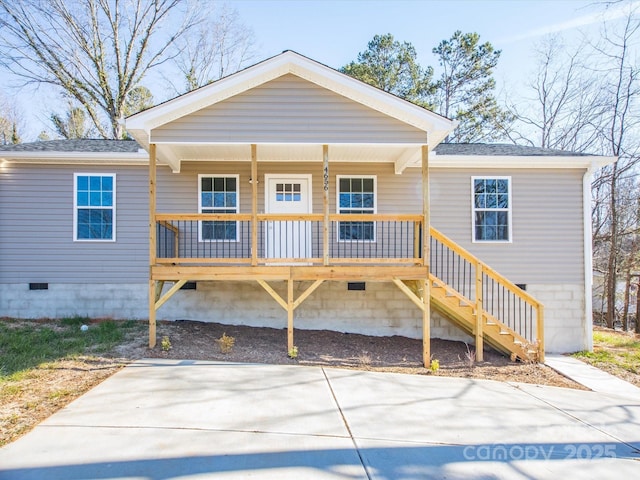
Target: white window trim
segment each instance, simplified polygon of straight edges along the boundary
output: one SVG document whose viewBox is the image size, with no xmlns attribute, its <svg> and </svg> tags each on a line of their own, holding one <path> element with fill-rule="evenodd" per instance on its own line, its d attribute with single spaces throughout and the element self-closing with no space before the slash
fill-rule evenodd
<svg viewBox="0 0 640 480">
<path fill-rule="evenodd" d="M 236 178 L 236 214 L 240 213 L 240 176 L 237 174 L 198 174 L 198 213 L 203 213 L 202 198 L 202 178 L 209 178 L 214 179 L 217 178 Z M 202 226 L 202 221 L 200 221 L 198 227 L 198 240 L 200 243 L 219 242 L 226 242 L 230 243 L 239 241 L 239 232 L 238 223 L 236 220 L 236 235 L 235 239 L 203 239 L 202 236 L 203 231 Z M 203 207 L 209 209 L 214 207 Z"/>
<path fill-rule="evenodd" d="M 485 244 L 508 244 L 513 243 L 512 220 L 512 212 L 513 208 L 512 199 L 512 180 L 511 176 L 487 175 L 483 175 L 481 176 L 472 176 L 471 179 L 471 231 L 472 243 Z M 485 179 L 508 180 L 508 200 L 509 206 L 507 210 L 508 216 L 508 230 L 509 240 L 476 240 L 476 232 L 475 215 L 476 211 L 475 202 L 475 180 L 487 180 Z M 504 209 L 491 209 L 489 210 L 504 211 Z M 488 210 L 486 209 L 478 209 L 481 210 Z"/>
<path fill-rule="evenodd" d="M 377 202 L 378 198 L 377 187 L 377 175 L 362 175 L 355 174 L 351 175 L 336 175 L 336 213 L 340 215 L 340 180 L 344 178 L 355 179 L 373 179 L 374 184 L 373 187 L 374 199 L 373 214 L 377 214 Z M 341 240 L 339 226 L 336 230 L 336 241 L 339 243 L 377 243 L 377 226 L 375 221 L 373 221 L 373 240 Z"/>
<path fill-rule="evenodd" d="M 116 186 L 116 173 L 108 173 L 89 172 L 85 173 L 74 173 L 73 192 L 73 242 L 116 242 L 116 207 L 117 203 Z M 112 239 L 90 239 L 78 238 L 78 221 L 77 188 L 77 180 L 79 176 L 112 177 L 113 190 L 112 191 L 113 199 L 111 207 L 87 207 L 92 208 L 105 209 L 110 208 L 112 211 Z"/>
</svg>

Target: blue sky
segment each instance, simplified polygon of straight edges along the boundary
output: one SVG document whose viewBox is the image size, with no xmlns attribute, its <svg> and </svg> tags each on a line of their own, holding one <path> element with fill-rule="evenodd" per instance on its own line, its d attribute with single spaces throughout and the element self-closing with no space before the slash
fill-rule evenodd
<svg viewBox="0 0 640 480">
<path fill-rule="evenodd" d="M 355 58 L 376 34 L 392 33 L 397 40 L 410 42 L 416 48 L 421 65 L 437 65 L 431 51 L 441 40 L 449 38 L 455 30 L 479 33 L 483 41 L 488 41 L 503 52 L 499 67 L 499 75 L 506 77 L 516 76 L 531 68 L 532 45 L 550 32 L 559 32 L 575 38 L 581 30 L 596 33 L 603 7 L 595 1 L 563 0 L 453 0 L 449 1 L 409 0 L 388 1 L 378 0 L 346 0 L 338 1 L 295 0 L 281 1 L 257 0 L 234 0 L 229 3 L 236 8 L 244 22 L 254 30 L 259 49 L 259 58 L 266 58 L 289 48 L 337 69 Z"/>
<path fill-rule="evenodd" d="M 533 45 L 549 33 L 560 33 L 571 40 L 585 34 L 596 38 L 605 6 L 597 0 L 396 0 L 336 0 L 330 1 L 306 0 L 227 0 L 228 4 L 237 10 L 244 24 L 253 30 L 257 46 L 256 62 L 290 49 L 334 68 L 339 68 L 357 57 L 374 35 L 390 33 L 398 40 L 411 42 L 417 50 L 420 65 L 438 67 L 431 51 L 441 40 L 449 38 L 455 30 L 479 33 L 482 41 L 489 41 L 503 53 L 495 75 L 500 92 L 509 92 L 512 97 L 526 81 L 527 75 L 533 71 Z M 25 114 L 28 125 L 24 140 L 33 140 L 46 125 L 47 118 L 56 105 L 51 105 L 50 95 L 41 101 L 34 101 L 42 94 L 24 91 L 16 97 Z M 157 101 L 165 100 L 167 95 L 159 85 L 150 85 Z M 609 16 L 615 16 L 619 5 L 609 9 Z M 631 0 L 635 4 L 640 4 L 640 0 Z"/>
</svg>

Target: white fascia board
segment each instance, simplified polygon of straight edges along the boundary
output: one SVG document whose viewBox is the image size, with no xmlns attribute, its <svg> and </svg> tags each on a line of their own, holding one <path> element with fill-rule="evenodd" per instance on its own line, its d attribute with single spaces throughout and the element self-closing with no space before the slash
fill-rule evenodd
<svg viewBox="0 0 640 480">
<path fill-rule="evenodd" d="M 589 168 L 593 166 L 602 167 L 615 162 L 618 157 L 592 156 L 494 156 L 486 155 L 482 156 L 470 155 L 442 155 L 432 154 L 429 159 L 429 163 L 430 167 L 444 168 L 508 168 L 513 169 L 544 168 L 548 169 L 585 168 Z"/>
<path fill-rule="evenodd" d="M 25 152 L 0 152 L 0 160 L 12 163 L 58 164 L 82 164 L 89 165 L 93 164 L 106 165 L 141 165 L 148 164 L 148 153 L 144 151 L 140 151 L 136 153 L 109 152 Z"/>
<path fill-rule="evenodd" d="M 149 136 L 147 132 L 143 130 L 133 129 L 128 130 L 129 135 L 145 150 L 148 151 L 150 142 L 149 141 Z"/>
</svg>

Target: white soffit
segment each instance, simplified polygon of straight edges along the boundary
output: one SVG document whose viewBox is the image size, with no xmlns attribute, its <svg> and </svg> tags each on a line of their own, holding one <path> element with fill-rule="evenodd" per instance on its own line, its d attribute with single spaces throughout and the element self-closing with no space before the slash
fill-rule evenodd
<svg viewBox="0 0 640 480">
<path fill-rule="evenodd" d="M 390 163 L 394 162 L 399 158 L 420 156 L 420 146 L 398 144 L 384 145 L 355 144 L 329 144 L 329 161 L 334 162 L 357 162 Z M 159 153 L 167 154 L 182 161 L 251 161 L 250 145 L 242 144 L 208 145 L 196 144 L 161 144 L 157 146 Z M 259 162 L 271 161 L 290 162 L 322 162 L 323 156 L 322 144 L 257 144 L 257 157 Z"/>
</svg>

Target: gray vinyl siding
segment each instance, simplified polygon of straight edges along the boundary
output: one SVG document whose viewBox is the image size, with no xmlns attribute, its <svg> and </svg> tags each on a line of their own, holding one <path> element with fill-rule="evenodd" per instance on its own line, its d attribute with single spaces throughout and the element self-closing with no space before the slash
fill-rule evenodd
<svg viewBox="0 0 640 480">
<path fill-rule="evenodd" d="M 56 282 L 61 283 L 139 283 L 148 279 L 148 199 L 147 168 L 141 167 L 14 165 L 0 168 L 0 283 Z M 434 169 L 431 173 L 431 221 L 434 226 L 516 283 L 535 284 L 582 283 L 584 274 L 582 188 L 583 170 L 482 170 Z M 116 173 L 117 207 L 116 242 L 73 242 L 73 173 Z M 250 213 L 251 207 L 250 162 L 184 162 L 181 174 L 175 174 L 165 167 L 158 169 L 158 213 L 196 213 L 198 208 L 198 174 L 239 174 L 240 213 Z M 486 244 L 472 243 L 471 206 L 471 176 L 511 176 L 513 243 Z M 420 169 L 410 168 L 401 175 L 395 175 L 392 164 L 368 163 L 330 163 L 330 212 L 336 212 L 336 175 L 377 175 L 377 213 L 421 213 Z M 318 163 L 264 163 L 258 165 L 258 210 L 264 212 L 264 174 L 312 174 L 313 213 L 322 213 L 322 165 Z"/>
<path fill-rule="evenodd" d="M 535 170 L 531 169 L 503 170 L 486 170 L 432 169 L 431 174 L 431 217 L 432 225 L 516 283 L 530 284 L 551 283 L 583 283 L 584 277 L 582 182 L 583 170 Z M 421 169 L 409 168 L 401 175 L 395 175 L 392 164 L 370 163 L 330 163 L 329 187 L 330 212 L 336 213 L 336 175 L 375 175 L 377 179 L 377 212 L 390 214 L 421 213 Z M 471 176 L 510 176 L 512 195 L 512 243 L 472 243 Z M 213 163 L 185 162 L 181 174 L 162 178 L 171 184 L 159 183 L 159 211 L 181 213 L 197 211 L 197 174 L 240 174 L 240 213 L 251 213 L 250 163 L 217 162 Z M 258 164 L 258 211 L 264 213 L 264 174 L 312 174 L 313 213 L 322 213 L 323 192 L 321 163 L 277 163 L 265 162 Z"/>
<path fill-rule="evenodd" d="M 148 204 L 147 169 L 143 167 L 13 165 L 9 164 L 0 168 L 0 283 L 24 283 L 37 282 L 60 283 L 138 283 L 148 279 Z M 95 242 L 73 241 L 73 197 L 74 173 L 116 173 L 116 242 Z"/>
<path fill-rule="evenodd" d="M 251 168 L 249 162 L 183 162 L 180 174 L 171 174 L 165 169 L 158 179 L 158 211 L 165 213 L 186 213 L 197 212 L 198 204 L 198 174 L 212 175 L 239 174 L 240 213 L 251 213 L 251 197 L 252 187 L 249 182 Z M 422 204 L 419 199 L 421 194 L 420 173 L 413 169 L 401 175 L 395 175 L 392 163 L 330 163 L 329 190 L 330 213 L 336 213 L 336 176 L 343 175 L 356 177 L 360 175 L 373 175 L 377 176 L 378 213 L 394 214 L 409 213 L 421 213 Z M 292 163 L 258 162 L 258 211 L 263 214 L 265 202 L 265 174 L 312 174 L 312 201 L 313 213 L 322 213 L 323 197 L 323 185 L 322 164 L 314 162 L 304 163 Z M 407 197 L 407 192 L 411 193 L 418 201 Z"/>
<path fill-rule="evenodd" d="M 438 169 L 432 172 L 431 183 L 431 224 L 514 282 L 523 284 L 580 283 L 584 282 L 583 207 L 582 178 L 584 173 L 582 169 L 564 170 L 503 169 L 489 170 L 483 169 L 462 171 L 454 169 Z M 512 243 L 472 243 L 471 176 L 510 176 L 512 193 Z"/>
<path fill-rule="evenodd" d="M 250 162 L 184 162 L 180 174 L 158 177 L 158 211 L 165 213 L 187 213 L 196 212 L 198 207 L 198 175 L 239 175 L 239 213 L 251 213 Z M 392 163 L 331 163 L 329 179 L 329 204 L 331 213 L 337 213 L 336 179 L 338 175 L 358 177 L 364 175 L 375 175 L 377 180 L 377 212 L 389 214 L 421 213 L 421 201 L 404 201 L 407 192 L 414 192 L 417 197 L 421 191 L 419 174 L 395 175 Z M 383 257 L 391 255 L 412 256 L 413 251 L 410 247 L 407 239 L 413 239 L 413 223 L 405 221 L 402 225 L 376 222 L 377 235 L 386 235 L 386 240 L 376 244 L 358 245 L 337 241 L 337 230 L 330 233 L 332 255 L 343 257 L 370 255 Z M 323 213 L 323 183 L 322 164 L 317 162 L 301 163 L 288 163 L 258 162 L 258 213 L 265 213 L 265 175 L 307 174 L 312 176 L 312 213 Z M 249 227 L 238 225 L 238 231 L 244 242 L 237 246 L 211 247 L 213 251 L 233 253 L 249 257 Z M 311 249 L 306 256 L 319 258 L 323 255 L 320 249 L 322 244 L 319 224 L 311 226 Z M 197 250 L 197 234 L 183 232 L 180 242 L 186 253 Z M 182 231 L 193 229 L 185 224 L 180 227 Z M 258 255 L 265 254 L 261 248 Z M 259 244 L 264 236 L 259 235 Z M 396 242 L 395 237 L 404 239 Z M 210 247 L 200 245 L 205 250 Z"/>
<path fill-rule="evenodd" d="M 151 131 L 151 142 L 163 142 L 280 143 L 284 142 L 301 143 L 426 143 L 425 132 L 293 75 L 287 74 L 253 89 L 164 125 Z"/>
</svg>

